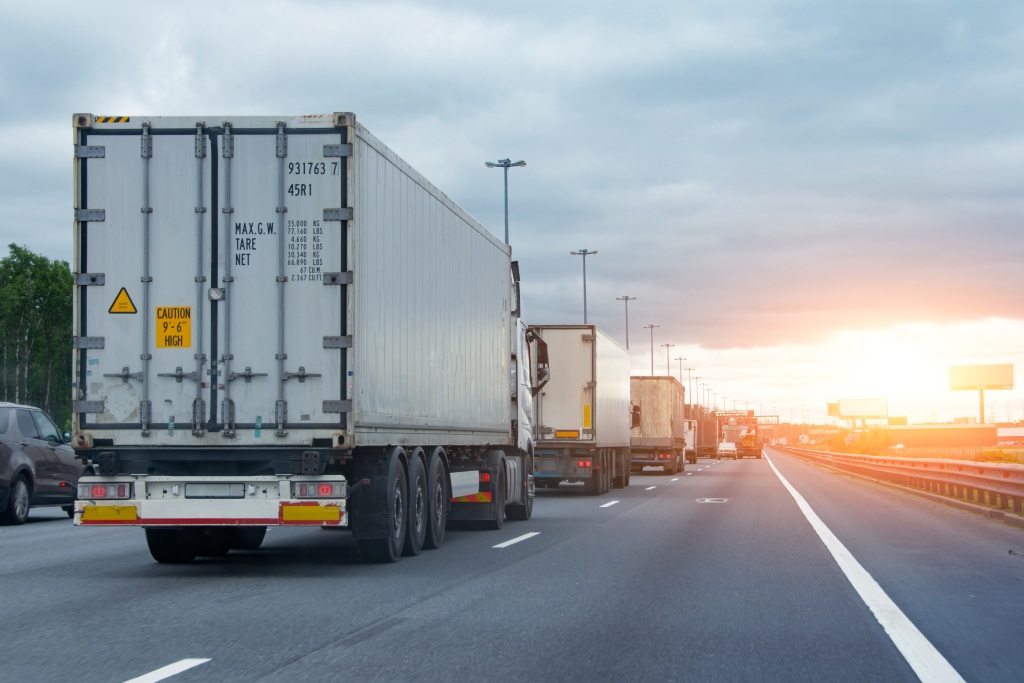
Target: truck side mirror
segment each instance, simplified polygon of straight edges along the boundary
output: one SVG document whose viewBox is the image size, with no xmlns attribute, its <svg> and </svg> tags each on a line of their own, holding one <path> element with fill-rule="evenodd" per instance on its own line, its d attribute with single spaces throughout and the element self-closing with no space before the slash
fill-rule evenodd
<svg viewBox="0 0 1024 683">
<path fill-rule="evenodd" d="M 636 428 L 640 427 L 641 423 L 641 411 L 640 406 L 633 405 L 631 411 L 631 428 Z"/>
</svg>

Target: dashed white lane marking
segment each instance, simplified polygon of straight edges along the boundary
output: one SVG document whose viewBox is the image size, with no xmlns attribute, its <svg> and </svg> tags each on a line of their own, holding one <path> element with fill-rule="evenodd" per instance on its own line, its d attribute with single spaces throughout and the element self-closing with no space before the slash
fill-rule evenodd
<svg viewBox="0 0 1024 683">
<path fill-rule="evenodd" d="M 679 480 L 679 478 L 677 477 L 673 478 L 670 481 L 674 482 Z"/>
<path fill-rule="evenodd" d="M 151 672 L 132 679 L 124 683 L 155 683 L 202 664 L 211 660 L 207 658 L 197 658 L 193 659 L 184 659 Z"/>
<path fill-rule="evenodd" d="M 600 508 L 607 508 L 612 506 L 620 502 L 621 501 L 615 500 L 614 500 L 600 506 Z"/>
<path fill-rule="evenodd" d="M 645 491 L 649 491 L 654 489 L 658 487 L 656 486 L 650 486 L 645 489 Z"/>
<path fill-rule="evenodd" d="M 499 544 L 493 546 L 493 548 L 505 548 L 538 535 L 541 533 L 539 532 L 530 532 L 528 533 Z"/>
<path fill-rule="evenodd" d="M 688 472 L 687 471 L 686 476 L 692 476 L 693 473 L 692 472 Z"/>
<path fill-rule="evenodd" d="M 951 683 L 965 681 L 959 674 L 906 616 L 816 514 L 799 492 L 795 490 L 774 465 L 771 458 L 767 458 L 769 464 L 796 502 L 798 506 L 861 598 L 866 604 L 922 682 Z"/>
</svg>

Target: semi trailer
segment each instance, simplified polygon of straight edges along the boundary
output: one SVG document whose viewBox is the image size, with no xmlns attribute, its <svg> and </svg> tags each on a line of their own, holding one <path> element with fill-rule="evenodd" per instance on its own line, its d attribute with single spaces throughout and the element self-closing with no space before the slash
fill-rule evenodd
<svg viewBox="0 0 1024 683">
<path fill-rule="evenodd" d="M 662 467 L 666 474 L 674 474 L 685 469 L 685 460 L 687 421 L 685 417 L 685 389 L 675 378 L 668 376 L 635 376 L 630 379 L 632 409 L 639 414 L 638 422 L 631 431 L 631 447 L 633 468 L 639 470 L 646 466 Z"/>
<path fill-rule="evenodd" d="M 532 338 L 545 343 L 551 368 L 550 380 L 537 396 L 538 437 L 534 462 L 534 479 L 538 487 L 554 488 L 564 484 L 582 484 L 587 495 L 599 495 L 611 489 L 628 486 L 630 481 L 630 363 L 628 351 L 594 325 L 543 325 L 529 327 Z"/>
<path fill-rule="evenodd" d="M 509 248 L 367 130 L 351 113 L 298 116 L 74 116 L 74 325 L 72 445 L 81 459 L 93 461 L 98 474 L 80 480 L 75 525 L 140 527 L 155 560 L 174 564 L 260 546 L 268 527 L 303 526 L 350 529 L 365 561 L 386 562 L 441 546 L 449 520 L 469 520 L 491 528 L 532 516 L 535 394 L 548 370 L 542 339 L 530 340 L 521 313 L 517 267 Z"/>
</svg>

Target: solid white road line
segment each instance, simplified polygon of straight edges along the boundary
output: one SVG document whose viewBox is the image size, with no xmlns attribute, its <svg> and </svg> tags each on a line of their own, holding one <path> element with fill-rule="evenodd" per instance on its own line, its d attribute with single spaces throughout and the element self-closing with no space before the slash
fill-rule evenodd
<svg viewBox="0 0 1024 683">
<path fill-rule="evenodd" d="M 620 502 L 621 501 L 615 500 L 614 500 L 600 506 L 600 508 L 607 508 L 612 506 Z"/>
<path fill-rule="evenodd" d="M 766 459 L 782 483 L 790 493 L 851 584 L 871 611 L 922 682 L 949 683 L 965 681 L 960 675 L 905 615 L 816 514 L 799 492 L 795 490 L 775 466 L 770 457 Z"/>
<path fill-rule="evenodd" d="M 658 487 L 656 486 L 650 486 L 643 490 L 648 491 L 649 491 L 654 489 Z"/>
<path fill-rule="evenodd" d="M 492 546 L 494 548 L 505 548 L 540 534 L 540 532 L 531 532 L 517 537 L 505 542 Z"/>
<path fill-rule="evenodd" d="M 132 679 L 124 683 L 154 683 L 158 682 L 211 660 L 207 658 L 203 659 L 197 658 L 195 659 L 184 659 L 151 672 Z"/>
</svg>

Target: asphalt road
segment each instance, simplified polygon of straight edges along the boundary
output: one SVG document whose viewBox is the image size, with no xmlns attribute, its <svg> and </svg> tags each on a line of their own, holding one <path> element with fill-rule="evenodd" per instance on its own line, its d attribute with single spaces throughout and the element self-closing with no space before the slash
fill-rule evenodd
<svg viewBox="0 0 1024 683">
<path fill-rule="evenodd" d="M 571 489 L 539 492 L 532 521 L 507 523 L 502 531 L 448 531 L 443 548 L 389 565 L 364 565 L 347 532 L 272 528 L 262 549 L 178 567 L 153 563 L 139 529 L 75 528 L 60 509 L 36 509 L 22 527 L 0 527 L 0 680 L 125 682 L 175 664 L 183 671 L 163 679 L 175 682 L 214 681 L 913 681 L 919 678 L 897 643 L 907 627 L 881 623 L 766 460 L 703 461 L 672 477 L 652 471 L 633 477 L 631 487 L 593 498 Z M 950 671 L 968 681 L 1020 681 L 1024 668 L 1024 530 L 810 465 L 780 452 L 768 451 L 769 459 L 907 620 Z"/>
</svg>

